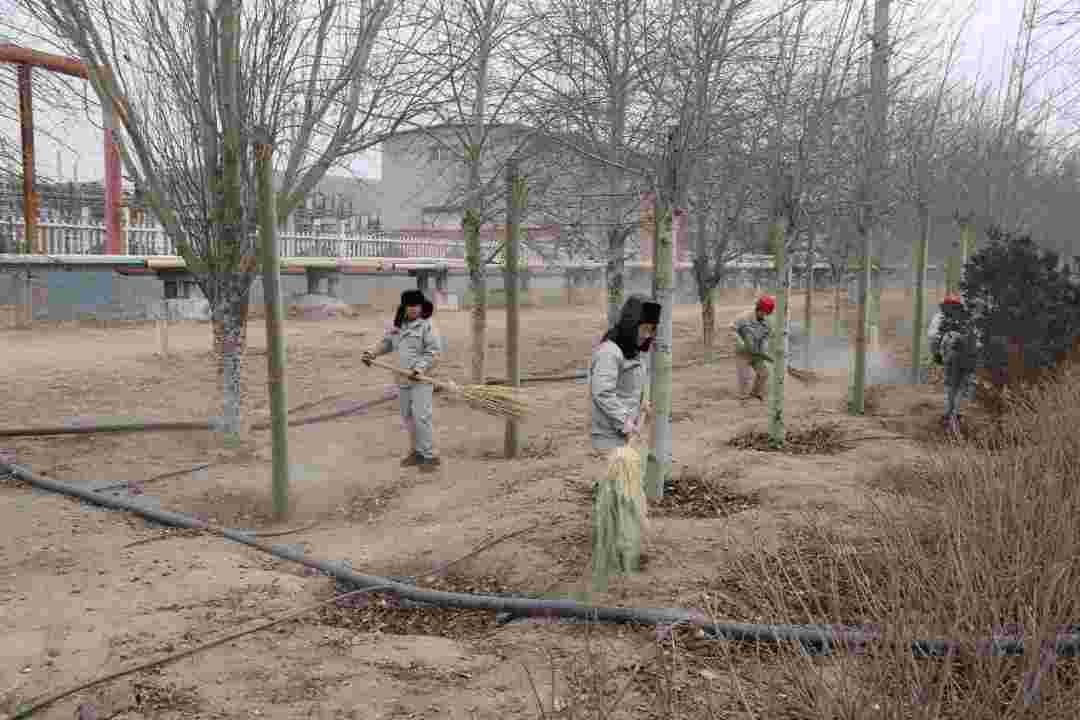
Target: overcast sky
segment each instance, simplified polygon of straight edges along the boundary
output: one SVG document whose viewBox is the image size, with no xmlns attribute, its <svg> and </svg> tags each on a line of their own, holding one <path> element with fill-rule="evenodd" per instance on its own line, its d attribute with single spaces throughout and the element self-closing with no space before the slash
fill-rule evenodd
<svg viewBox="0 0 1080 720">
<path fill-rule="evenodd" d="M 1016 40 L 1024 0 L 974 0 L 976 10 L 966 29 L 956 74 L 971 80 L 978 79 L 996 84 L 1005 82 L 1004 65 Z M 51 126 L 54 132 L 62 130 L 62 135 L 75 150 L 61 149 L 60 156 L 63 176 L 68 180 L 73 176 L 77 159 L 79 180 L 94 180 L 103 177 L 103 153 L 101 147 L 101 134 L 85 116 L 58 118 L 41 111 L 39 106 L 35 117 L 37 124 Z M 56 173 L 58 144 L 41 133 L 36 136 L 38 172 L 51 177 Z M 1065 40 L 1070 40 L 1065 47 L 1074 55 L 1078 41 L 1062 31 L 1044 33 L 1039 42 L 1039 50 L 1046 53 Z M 352 162 L 352 170 L 357 176 L 378 178 L 378 153 L 370 153 Z M 1038 90 L 1056 88 L 1080 76 L 1074 62 L 1071 69 L 1063 69 L 1043 79 Z M 0 120 L 0 131 L 17 139 L 18 129 L 17 122 Z M 954 16 L 964 11 L 960 6 L 967 3 L 944 4 Z M 0 0 L 0 14 L 4 13 L 12 0 Z M 14 105 L 18 98 L 4 99 Z"/>
</svg>

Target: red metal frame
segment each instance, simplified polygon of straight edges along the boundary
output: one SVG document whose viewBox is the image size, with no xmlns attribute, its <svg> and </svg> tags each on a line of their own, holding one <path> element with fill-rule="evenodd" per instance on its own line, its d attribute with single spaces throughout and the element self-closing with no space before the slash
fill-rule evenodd
<svg viewBox="0 0 1080 720">
<path fill-rule="evenodd" d="M 78 59 L 46 53 L 10 44 L 0 44 L 0 61 L 18 65 L 20 115 L 24 179 L 24 208 L 25 236 L 32 252 L 43 252 L 36 230 L 38 209 L 34 173 L 34 137 L 32 103 L 32 68 L 37 67 L 48 71 L 83 79 L 88 79 L 88 70 Z M 115 114 L 110 107 L 105 107 L 103 114 L 105 163 L 105 180 L 106 254 L 115 255 L 124 254 L 122 239 L 120 211 L 122 184 L 120 156 L 114 138 L 117 127 Z"/>
</svg>

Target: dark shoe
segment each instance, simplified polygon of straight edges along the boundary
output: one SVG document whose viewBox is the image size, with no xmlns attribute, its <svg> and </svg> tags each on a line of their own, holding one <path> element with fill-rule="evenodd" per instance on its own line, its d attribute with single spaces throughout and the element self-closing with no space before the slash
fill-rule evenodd
<svg viewBox="0 0 1080 720">
<path fill-rule="evenodd" d="M 404 458 L 400 463 L 402 467 L 410 467 L 417 466 L 420 462 L 421 458 L 415 451 Z"/>
<path fill-rule="evenodd" d="M 428 473 L 435 472 L 441 464 L 441 460 L 437 457 L 433 457 L 431 458 L 419 458 L 418 464 L 421 471 Z"/>
</svg>

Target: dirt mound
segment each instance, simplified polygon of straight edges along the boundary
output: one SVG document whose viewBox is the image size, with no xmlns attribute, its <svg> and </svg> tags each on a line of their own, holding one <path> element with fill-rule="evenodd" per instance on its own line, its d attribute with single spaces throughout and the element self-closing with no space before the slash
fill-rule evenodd
<svg viewBox="0 0 1080 720">
<path fill-rule="evenodd" d="M 686 469 L 671 481 L 670 491 L 665 492 L 664 497 L 650 503 L 650 512 L 662 516 L 670 516 L 692 518 L 718 518 L 731 516 L 757 506 L 760 501 L 758 492 L 742 493 L 728 488 L 719 478 L 703 477 L 699 473 Z"/>
<path fill-rule="evenodd" d="M 317 616 L 317 623 L 334 627 L 342 627 L 365 632 L 377 632 L 396 635 L 426 635 L 458 639 L 482 636 L 496 629 L 496 614 L 486 610 L 466 610 L 423 605 L 405 600 L 394 594 L 356 596 L 325 607 Z M 503 595 L 511 593 L 511 589 L 493 576 L 472 578 L 456 574 L 448 574 L 442 577 L 425 577 L 422 584 L 425 589 L 476 594 Z M 335 592 L 347 592 L 350 588 L 331 586 L 323 594 L 328 598 Z"/>
<path fill-rule="evenodd" d="M 739 449 L 780 452 L 797 455 L 834 455 L 851 449 L 852 445 L 844 441 L 843 431 L 838 423 L 826 423 L 805 428 L 791 429 L 786 432 L 784 445 L 780 448 L 773 447 L 768 432 L 753 430 L 741 433 L 730 440 L 728 445 Z"/>
</svg>

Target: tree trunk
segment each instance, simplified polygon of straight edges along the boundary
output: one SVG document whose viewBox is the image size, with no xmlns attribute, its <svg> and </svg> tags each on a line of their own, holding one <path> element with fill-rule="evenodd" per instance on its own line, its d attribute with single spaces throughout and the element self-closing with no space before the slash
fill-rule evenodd
<svg viewBox="0 0 1080 720">
<path fill-rule="evenodd" d="M 715 341 L 715 310 L 713 302 L 713 290 L 715 286 L 712 276 L 712 267 L 707 227 L 708 214 L 706 208 L 707 188 L 698 186 L 695 219 L 695 255 L 693 266 L 698 295 L 702 310 L 703 343 L 706 351 L 706 359 L 708 360 Z"/>
<path fill-rule="evenodd" d="M 771 224 L 769 229 L 774 258 L 777 284 L 773 328 L 770 340 L 770 354 L 773 359 L 770 376 L 769 409 L 769 444 L 774 447 L 782 447 L 785 441 L 784 402 L 788 336 L 788 298 L 790 286 L 790 274 L 788 269 L 786 253 L 787 225 L 784 219 L 777 219 Z"/>
<path fill-rule="evenodd" d="M 850 410 L 853 414 L 862 415 L 865 411 L 865 392 L 867 361 L 868 300 L 871 278 L 873 254 L 873 238 L 879 224 L 879 203 L 883 193 L 884 140 L 887 130 L 888 91 L 889 17 L 890 0 L 876 0 L 873 21 L 873 48 L 870 65 L 870 85 L 869 114 L 866 133 L 867 141 L 866 165 L 863 177 L 862 208 L 863 221 L 858 224 L 862 239 L 862 265 L 860 269 L 858 326 L 856 330 L 855 358 Z"/>
<path fill-rule="evenodd" d="M 481 214 L 477 208 L 466 209 L 463 225 L 466 257 L 472 304 L 470 309 L 471 319 L 471 338 L 472 344 L 470 361 L 472 383 L 481 384 L 486 380 L 486 275 L 480 239 Z"/>
<path fill-rule="evenodd" d="M 480 231 L 483 219 L 481 170 L 483 149 L 486 141 L 485 111 L 488 97 L 489 64 L 493 39 L 494 5 L 486 4 L 482 22 L 475 30 L 479 33 L 476 60 L 475 83 L 469 141 L 467 149 L 468 187 L 467 207 L 463 219 L 466 249 L 466 258 L 472 295 L 471 319 L 472 341 L 471 371 L 473 384 L 483 384 L 486 379 L 486 314 L 487 306 L 486 269 L 480 242 Z"/>
<path fill-rule="evenodd" d="M 620 311 L 624 301 L 625 289 L 625 235 L 619 227 L 610 227 L 608 233 L 608 247 L 606 268 L 607 310 L 607 323 L 609 327 L 614 327 L 618 320 Z"/>
<path fill-rule="evenodd" d="M 219 79 L 220 85 L 223 145 L 221 159 L 222 169 L 217 228 L 217 253 L 222 264 L 236 261 L 243 264 L 237 247 L 244 241 L 244 216 L 242 178 L 243 147 L 239 81 L 240 31 L 240 0 L 223 0 L 221 7 L 221 27 Z M 215 349 L 220 359 L 219 374 L 223 389 L 223 428 L 226 435 L 238 440 L 242 430 L 242 363 L 245 350 L 248 308 L 248 284 L 245 269 L 235 266 L 234 272 L 218 276 L 213 308 Z"/>
<path fill-rule="evenodd" d="M 806 284 L 804 314 L 804 346 L 803 351 L 804 367 L 810 368 L 812 364 L 811 351 L 813 336 L 813 314 L 814 308 L 815 274 L 816 229 L 813 223 L 810 224 L 806 257 Z"/>
<path fill-rule="evenodd" d="M 930 225 L 929 207 L 925 201 L 918 202 L 919 234 L 914 255 L 915 272 L 913 325 L 912 336 L 912 382 L 917 384 L 922 382 L 923 337 L 924 337 L 926 314 L 926 286 Z"/>
<path fill-rule="evenodd" d="M 843 334 L 842 319 L 842 308 L 843 298 L 844 287 L 843 274 L 838 275 L 834 275 L 834 304 L 833 333 L 834 337 L 839 337 Z"/>
<path fill-rule="evenodd" d="M 657 240 L 654 258 L 656 300 L 662 307 L 661 319 L 652 356 L 651 368 L 653 380 L 649 395 L 653 408 L 653 451 L 648 457 L 645 491 L 647 496 L 653 498 L 663 497 L 665 484 L 671 473 L 671 424 L 670 420 L 672 401 L 672 352 L 673 330 L 672 326 L 674 289 L 673 252 L 673 235 L 675 231 L 672 208 L 664 201 L 657 209 Z"/>
<path fill-rule="evenodd" d="M 970 219 L 964 221 L 961 227 L 960 244 L 960 267 L 958 272 L 957 291 L 959 291 L 965 274 L 966 264 L 970 254 L 973 251 L 975 230 L 974 224 Z"/>
<path fill-rule="evenodd" d="M 238 439 L 242 435 L 243 395 L 242 368 L 246 347 L 247 318 L 249 301 L 247 292 L 240 290 L 237 284 L 229 283 L 220 295 L 212 311 L 212 327 L 215 357 L 217 361 L 219 382 L 222 389 L 222 429 L 225 434 Z"/>
<path fill-rule="evenodd" d="M 958 292 L 960 280 L 960 269 L 961 265 L 960 256 L 960 246 L 958 242 L 953 242 L 950 248 L 950 252 L 946 260 L 945 281 L 945 294 L 948 295 Z"/>
<path fill-rule="evenodd" d="M 715 344 L 715 335 L 716 331 L 715 322 L 715 309 L 713 297 L 713 291 L 710 289 L 704 293 L 704 297 L 701 298 L 702 310 L 703 332 L 703 342 L 707 352 L 711 351 Z"/>
</svg>

